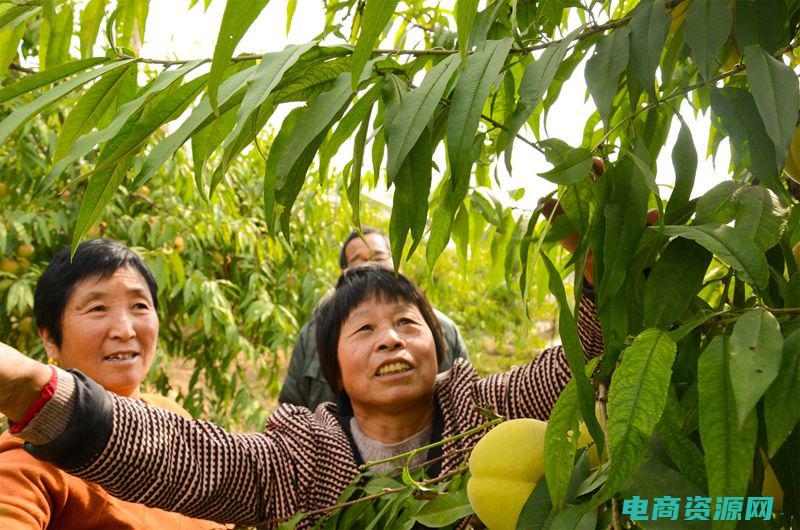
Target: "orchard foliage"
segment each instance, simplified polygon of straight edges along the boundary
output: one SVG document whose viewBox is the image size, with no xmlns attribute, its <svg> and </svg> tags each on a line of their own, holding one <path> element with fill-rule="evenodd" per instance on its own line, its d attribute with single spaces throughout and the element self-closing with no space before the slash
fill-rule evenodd
<svg viewBox="0 0 800 530">
<path fill-rule="evenodd" d="M 523 522 L 533 528 L 601 528 L 616 520 L 619 496 L 742 496 L 760 493 L 770 465 L 784 493 L 770 527 L 787 527 L 800 518 L 800 276 L 800 142 L 796 45 L 800 3 L 796 0 L 486 1 L 457 0 L 451 10 L 414 1 L 360 0 L 326 3 L 326 25 L 318 40 L 263 54 L 235 54 L 237 44 L 267 2 L 227 1 L 212 59 L 184 60 L 138 57 L 148 12 L 146 0 L 0 2 L 0 68 L 8 69 L 0 91 L 0 143 L 14 142 L 31 131 L 31 120 L 53 111 L 57 125 L 43 134 L 54 148 L 28 162 L 40 169 L 36 201 L 88 181 L 73 224 L 73 246 L 118 199 L 118 189 L 135 190 L 152 183 L 160 168 L 190 147 L 195 191 L 203 197 L 240 192 L 231 170 L 241 153 L 264 150 L 261 221 L 276 241 L 290 240 L 292 223 L 309 208 L 296 203 L 304 191 L 316 186 L 345 189 L 353 225 L 360 225 L 361 189 L 383 184 L 395 193 L 389 226 L 396 263 L 406 260 L 422 242 L 430 269 L 452 239 L 463 262 L 476 249 L 475 226 L 493 225 L 492 257 L 509 281 L 518 281 L 523 298 L 546 281 L 560 306 L 561 337 L 576 379 L 555 410 L 544 459 L 557 459 L 523 510 Z M 434 491 L 404 471 L 400 488 L 356 485 L 347 495 L 374 494 L 320 523 L 383 527 L 391 520 L 404 528 L 426 515 L 425 524 L 449 524 L 465 514 L 460 478 Z M 559 186 L 557 196 L 566 214 L 547 233 L 538 210 L 520 213 L 513 203 L 520 195 L 500 189 L 491 170 L 511 166 L 513 149 L 538 149 L 554 167 L 539 176 Z M 583 269 L 592 249 L 598 313 L 605 334 L 605 354 L 595 373 L 586 374 L 571 301 L 562 287 L 562 275 Z M 581 146 L 548 135 L 545 122 L 565 83 L 582 72 L 596 111 L 584 125 Z M 732 154 L 730 178 L 699 197 L 693 192 L 699 154 L 682 112 L 710 116 L 710 157 L 726 139 Z M 598 447 L 607 449 L 608 461 L 590 475 L 571 435 L 583 420 Z M 676 184 L 667 198 L 656 185 L 657 161 L 672 128 L 679 132 L 671 152 Z M 573 229 L 580 242 L 571 262 L 553 264 L 542 252 Z M 281 105 L 291 109 L 267 149 L 259 144 L 258 135 Z M 332 157 L 342 148 L 353 152 L 341 176 L 329 171 Z M 605 159 L 606 172 L 587 178 L 595 156 Z M 659 209 L 659 224 L 645 228 L 649 208 Z M 735 521 L 714 521 L 713 528 L 734 528 Z M 434 162 L 441 145 L 447 153 L 443 164 Z M 290 22 L 296 2 L 286 4 Z M 309 170 L 317 159 L 318 178 Z M 392 37 L 394 48 L 381 48 Z"/>
</svg>

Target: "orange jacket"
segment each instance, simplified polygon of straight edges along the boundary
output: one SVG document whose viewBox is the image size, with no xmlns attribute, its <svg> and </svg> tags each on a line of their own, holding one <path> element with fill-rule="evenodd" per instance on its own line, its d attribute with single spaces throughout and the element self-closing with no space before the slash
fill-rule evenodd
<svg viewBox="0 0 800 530">
<path fill-rule="evenodd" d="M 225 528 L 220 524 L 189 518 L 178 514 L 123 501 L 112 496 L 99 486 L 70 475 L 46 462 L 37 460 L 23 449 L 23 440 L 6 433 L 0 434 L 0 528 L 7 530 L 57 529 L 62 530 L 102 529 L 115 530 L 207 530 Z M 176 403 L 168 398 L 156 395 L 142 395 L 143 400 L 155 406 L 187 416 L 186 412 Z"/>
</svg>

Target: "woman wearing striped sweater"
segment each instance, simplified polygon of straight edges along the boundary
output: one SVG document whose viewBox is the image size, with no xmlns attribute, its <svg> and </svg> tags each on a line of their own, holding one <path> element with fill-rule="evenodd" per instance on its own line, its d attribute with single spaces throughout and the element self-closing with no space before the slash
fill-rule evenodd
<svg viewBox="0 0 800 530">
<path fill-rule="evenodd" d="M 405 277 L 381 268 L 363 267 L 344 272 L 334 292 L 316 311 L 317 339 L 323 373 L 340 396 L 338 403 L 323 403 L 315 411 L 284 404 L 272 415 L 263 433 L 235 436 L 209 423 L 190 420 L 109 394 L 79 372 L 59 372 L 52 396 L 19 435 L 27 441 L 25 450 L 78 476 L 98 483 L 120 498 L 215 521 L 273 526 L 299 512 L 307 512 L 333 506 L 363 462 L 402 452 L 467 431 L 486 421 L 476 408 L 487 404 L 505 418 L 531 417 L 545 419 L 571 375 L 561 346 L 545 350 L 529 364 L 481 379 L 469 363 L 459 359 L 449 372 L 437 376 L 436 366 L 443 353 L 441 331 L 424 294 Z M 21 420 L 50 380 L 49 369 L 0 344 L 0 409 L 12 420 Z M 586 289 L 578 310 L 579 333 L 587 360 L 602 353 L 602 334 L 594 314 L 591 288 Z M 463 450 L 476 442 L 483 432 L 445 443 L 420 459 L 437 459 L 429 475 L 448 473 L 463 464 L 467 453 Z M 303 520 L 300 527 L 311 527 L 314 517 Z"/>
</svg>

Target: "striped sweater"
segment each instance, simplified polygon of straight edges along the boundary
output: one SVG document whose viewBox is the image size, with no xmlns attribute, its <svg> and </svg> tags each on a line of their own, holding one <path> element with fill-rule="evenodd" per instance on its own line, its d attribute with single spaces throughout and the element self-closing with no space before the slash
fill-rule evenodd
<svg viewBox="0 0 800 530">
<path fill-rule="evenodd" d="M 358 474 L 358 456 L 334 403 L 323 403 L 315 412 L 293 405 L 282 405 L 272 414 L 263 433 L 236 436 L 204 421 L 192 421 L 132 400 L 112 396 L 78 372 L 64 387 L 60 376 L 58 388 L 69 388 L 69 395 L 52 403 L 71 416 L 69 426 L 55 438 L 26 444 L 26 449 L 39 458 L 48 460 L 80 477 L 95 482 L 122 499 L 218 522 L 273 526 L 295 514 L 330 507 Z M 475 408 L 487 404 L 505 418 L 546 418 L 571 374 L 561 346 L 545 350 L 530 363 L 483 379 L 467 361 L 458 360 L 449 372 L 441 374 L 436 381 L 434 395 L 442 423 L 441 434 L 444 439 L 478 426 L 487 420 Z M 584 295 L 579 312 L 579 333 L 587 360 L 602 353 L 602 335 L 591 300 Z M 475 444 L 483 432 L 444 444 L 441 474 L 456 469 L 468 456 L 463 449 Z M 309 528 L 315 521 L 313 517 L 302 521 L 299 528 Z M 29 428 L 43 430 L 36 417 Z"/>
</svg>

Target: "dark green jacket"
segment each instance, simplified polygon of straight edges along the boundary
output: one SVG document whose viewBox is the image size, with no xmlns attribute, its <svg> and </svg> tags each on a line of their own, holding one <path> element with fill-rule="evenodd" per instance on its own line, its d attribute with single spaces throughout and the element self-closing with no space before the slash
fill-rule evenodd
<svg viewBox="0 0 800 530">
<path fill-rule="evenodd" d="M 312 320 L 303 327 L 293 350 L 286 377 L 279 398 L 280 403 L 288 403 L 306 407 L 313 411 L 320 403 L 337 401 L 322 373 L 317 353 L 315 327 Z M 439 368 L 440 373 L 449 369 L 456 358 L 468 359 L 466 347 L 458 329 L 454 322 L 439 311 L 435 311 L 443 332 L 447 348 L 444 362 Z"/>
</svg>

